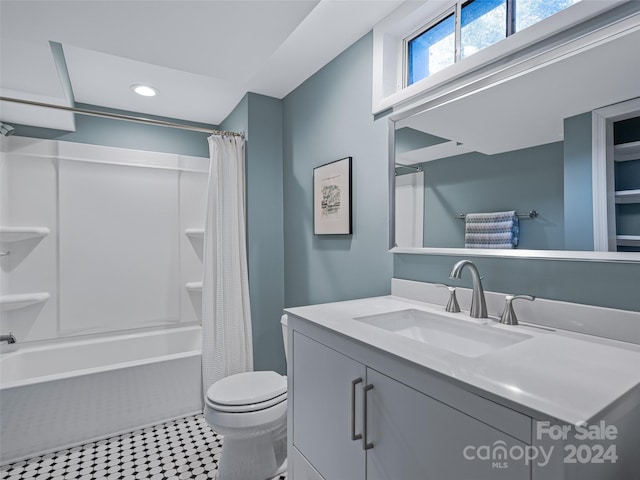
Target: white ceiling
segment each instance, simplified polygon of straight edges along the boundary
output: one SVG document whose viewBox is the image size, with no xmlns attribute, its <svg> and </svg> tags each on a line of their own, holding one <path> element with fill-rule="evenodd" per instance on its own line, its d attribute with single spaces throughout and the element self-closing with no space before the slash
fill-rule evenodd
<svg viewBox="0 0 640 480">
<path fill-rule="evenodd" d="M 400 5 L 404 0 L 198 0 L 63 1 L 1 0 L 0 5 L 0 87 L 2 95 L 60 104 L 69 104 L 48 42 L 56 42 L 62 45 L 75 101 L 90 104 L 217 125 L 221 123 L 248 91 L 282 98 L 368 31 L 379 21 Z M 138 83 L 154 85 L 161 92 L 157 97 L 144 98 L 134 94 L 129 87 Z M 24 117 L 16 121 L 16 106 L 3 101 L 0 114 L 3 120 L 25 123 Z M 31 110 L 28 123 L 43 120 Z"/>
</svg>

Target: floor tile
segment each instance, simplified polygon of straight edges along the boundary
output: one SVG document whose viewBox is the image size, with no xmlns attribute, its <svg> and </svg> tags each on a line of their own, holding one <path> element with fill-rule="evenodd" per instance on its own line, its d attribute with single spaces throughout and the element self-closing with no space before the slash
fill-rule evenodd
<svg viewBox="0 0 640 480">
<path fill-rule="evenodd" d="M 222 437 L 214 433 L 206 423 L 202 414 L 176 420 L 68 449 L 18 462 L 0 467 L 0 480 L 126 480 L 130 479 L 173 480 L 177 479 L 200 480 L 215 479 L 222 442 Z M 286 473 L 273 480 L 286 480 Z"/>
</svg>

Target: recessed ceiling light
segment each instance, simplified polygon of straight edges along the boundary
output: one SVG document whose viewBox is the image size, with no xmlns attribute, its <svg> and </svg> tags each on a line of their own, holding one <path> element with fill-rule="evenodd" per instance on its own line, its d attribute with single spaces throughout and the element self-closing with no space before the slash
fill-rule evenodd
<svg viewBox="0 0 640 480">
<path fill-rule="evenodd" d="M 146 96 L 149 97 L 154 96 L 158 94 L 158 90 L 155 88 L 147 85 L 135 84 L 131 85 L 131 89 L 136 93 L 142 96 Z"/>
</svg>

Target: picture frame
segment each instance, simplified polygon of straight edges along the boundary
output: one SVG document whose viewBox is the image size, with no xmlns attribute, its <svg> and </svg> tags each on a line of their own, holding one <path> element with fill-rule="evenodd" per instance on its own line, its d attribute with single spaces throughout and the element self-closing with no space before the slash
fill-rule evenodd
<svg viewBox="0 0 640 480">
<path fill-rule="evenodd" d="M 313 168 L 313 218 L 315 235 L 352 235 L 352 157 L 347 157 Z"/>
</svg>

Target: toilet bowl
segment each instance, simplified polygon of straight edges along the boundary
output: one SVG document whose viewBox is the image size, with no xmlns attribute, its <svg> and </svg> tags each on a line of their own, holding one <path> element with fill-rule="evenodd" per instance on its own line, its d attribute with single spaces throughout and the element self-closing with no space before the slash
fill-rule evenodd
<svg viewBox="0 0 640 480">
<path fill-rule="evenodd" d="M 286 434 L 287 414 L 287 377 L 271 371 L 258 371 L 235 374 L 218 381 L 206 391 L 204 414 L 205 420 L 214 431 L 223 436 L 223 445 L 218 467 L 217 480 L 263 480 L 270 479 L 286 470 L 286 450 L 287 438 Z M 286 355 L 286 314 L 281 319 Z"/>
</svg>

